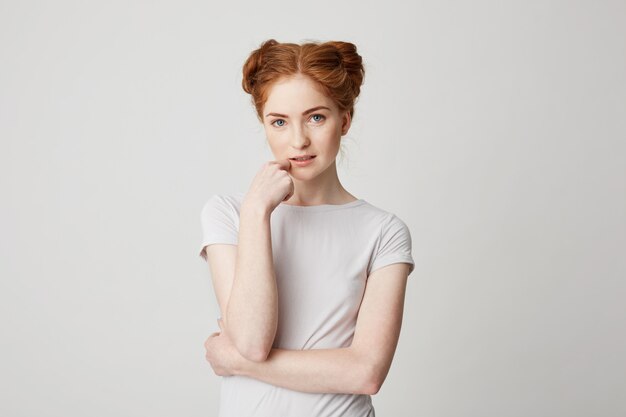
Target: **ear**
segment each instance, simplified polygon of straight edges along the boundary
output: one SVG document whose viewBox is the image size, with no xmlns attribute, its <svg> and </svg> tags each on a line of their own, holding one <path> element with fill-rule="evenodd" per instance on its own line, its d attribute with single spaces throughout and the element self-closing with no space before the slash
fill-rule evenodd
<svg viewBox="0 0 626 417">
<path fill-rule="evenodd" d="M 342 119 L 342 129 L 341 134 L 342 136 L 346 135 L 351 125 L 351 118 L 350 113 L 349 111 L 345 111 L 343 116 Z"/>
</svg>

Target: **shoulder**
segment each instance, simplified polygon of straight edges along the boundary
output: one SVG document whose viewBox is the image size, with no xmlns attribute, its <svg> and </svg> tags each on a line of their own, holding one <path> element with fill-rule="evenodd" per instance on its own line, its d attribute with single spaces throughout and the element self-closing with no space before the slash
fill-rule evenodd
<svg viewBox="0 0 626 417">
<path fill-rule="evenodd" d="M 236 245 L 238 241 L 239 213 L 238 196 L 227 194 L 214 194 L 209 196 L 202 208 L 200 217 L 202 230 L 202 240 L 199 254 L 206 260 L 205 246 L 217 243 Z"/>
<path fill-rule="evenodd" d="M 227 225 L 231 228 L 237 228 L 239 223 L 241 203 L 245 193 L 235 193 L 229 194 L 217 193 L 209 196 L 202 207 L 200 214 L 201 222 L 205 225 L 209 227 L 217 225 Z"/>
<path fill-rule="evenodd" d="M 240 209 L 243 198 L 245 194 L 243 192 L 227 193 L 218 193 L 210 195 L 204 204 L 202 208 L 202 212 L 204 213 L 217 210 L 222 211 L 233 211 L 238 213 Z"/>
<path fill-rule="evenodd" d="M 385 211 L 385 215 L 379 225 L 378 232 L 373 254 L 368 269 L 368 275 L 374 271 L 384 266 L 395 263 L 410 263 L 409 276 L 413 270 L 415 263 L 412 256 L 412 239 L 410 231 L 406 223 L 394 213 L 389 211 Z"/>
<path fill-rule="evenodd" d="M 406 227 L 405 222 L 397 215 L 393 212 L 379 207 L 372 204 L 368 202 L 364 207 L 366 211 L 366 214 L 380 226 L 380 231 L 391 228 Z"/>
<path fill-rule="evenodd" d="M 379 240 L 383 241 L 391 239 L 397 239 L 402 237 L 410 242 L 411 238 L 409 227 L 407 225 L 400 217 L 393 212 L 383 210 L 380 215 L 379 230 Z"/>
</svg>

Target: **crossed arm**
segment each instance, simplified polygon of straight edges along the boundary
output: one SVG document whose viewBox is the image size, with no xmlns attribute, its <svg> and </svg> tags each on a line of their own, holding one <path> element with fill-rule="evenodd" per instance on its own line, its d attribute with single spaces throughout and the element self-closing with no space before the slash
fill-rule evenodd
<svg viewBox="0 0 626 417">
<path fill-rule="evenodd" d="M 214 333 L 205 341 L 206 357 L 217 375 L 243 375 L 293 390 L 315 393 L 333 393 L 376 394 L 382 385 L 390 368 L 400 334 L 409 264 L 395 263 L 380 268 L 370 273 L 358 315 L 353 340 L 350 347 L 333 349 L 292 350 L 269 348 L 267 352 L 253 357 L 241 354 L 231 336 L 238 329 L 232 329 L 228 320 L 220 322 L 221 332 Z M 237 260 L 237 246 L 226 244 L 215 244 L 205 247 L 221 312 L 227 311 L 234 279 L 234 270 Z M 240 236 L 239 246 L 247 244 Z"/>
</svg>

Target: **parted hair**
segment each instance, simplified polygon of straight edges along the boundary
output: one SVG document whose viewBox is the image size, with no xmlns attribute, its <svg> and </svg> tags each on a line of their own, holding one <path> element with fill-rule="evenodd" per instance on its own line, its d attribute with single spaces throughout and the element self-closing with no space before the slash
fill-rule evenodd
<svg viewBox="0 0 626 417">
<path fill-rule="evenodd" d="M 263 121 L 262 111 L 272 84 L 281 78 L 301 74 L 309 77 L 319 85 L 328 97 L 334 100 L 341 111 L 349 111 L 352 119 L 354 115 L 354 104 L 359 95 L 365 72 L 361 57 L 357 52 L 357 48 L 353 43 L 340 41 L 310 42 L 300 44 L 290 43 L 280 43 L 272 38 L 263 42 L 258 49 L 252 51 L 243 66 L 243 73 L 242 86 L 244 91 L 251 95 L 259 120 Z"/>
</svg>

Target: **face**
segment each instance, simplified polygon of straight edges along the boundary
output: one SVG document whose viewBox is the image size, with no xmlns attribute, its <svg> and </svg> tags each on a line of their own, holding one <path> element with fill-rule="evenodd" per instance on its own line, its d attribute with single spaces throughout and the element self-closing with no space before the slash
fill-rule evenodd
<svg viewBox="0 0 626 417">
<path fill-rule="evenodd" d="M 331 98 L 327 97 L 316 83 L 308 77 L 300 74 L 293 77 L 280 79 L 271 86 L 263 111 L 263 123 L 268 142 L 275 159 L 286 159 L 304 155 L 316 155 L 308 164 L 299 164 L 292 160 L 290 173 L 293 178 L 301 180 L 308 180 L 324 174 L 335 168 L 335 160 L 340 147 L 341 136 L 346 134 L 350 126 L 350 116 L 348 111 L 341 111 Z"/>
</svg>

